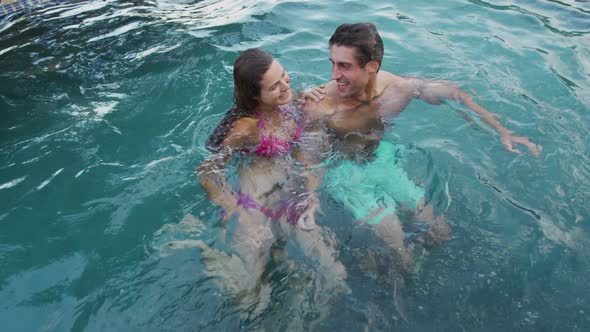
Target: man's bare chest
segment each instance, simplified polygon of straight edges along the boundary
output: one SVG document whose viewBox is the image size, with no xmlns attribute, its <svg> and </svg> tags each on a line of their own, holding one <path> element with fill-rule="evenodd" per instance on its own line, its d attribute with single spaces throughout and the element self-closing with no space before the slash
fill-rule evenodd
<svg viewBox="0 0 590 332">
<path fill-rule="evenodd" d="M 365 107 L 360 107 L 355 109 L 339 108 L 334 110 L 330 115 L 326 117 L 326 121 L 325 125 L 334 133 L 340 136 L 343 136 L 349 133 L 361 133 L 370 132 L 376 130 L 383 130 L 383 124 L 377 108 Z"/>
</svg>

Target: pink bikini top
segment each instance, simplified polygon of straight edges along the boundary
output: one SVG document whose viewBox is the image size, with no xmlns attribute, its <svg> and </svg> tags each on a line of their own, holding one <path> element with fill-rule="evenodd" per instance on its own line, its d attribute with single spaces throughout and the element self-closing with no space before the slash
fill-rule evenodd
<svg viewBox="0 0 590 332">
<path fill-rule="evenodd" d="M 270 158 L 279 155 L 289 154 L 291 151 L 291 143 L 299 140 L 303 130 L 302 126 L 298 123 L 295 132 L 293 136 L 292 141 L 286 140 L 276 136 L 271 133 L 267 133 L 265 123 L 263 117 L 257 112 L 256 114 L 258 118 L 258 127 L 260 130 L 260 144 L 255 148 L 247 150 L 260 156 Z M 295 119 L 295 115 L 293 114 L 293 110 L 288 107 L 280 107 L 281 110 L 291 117 Z"/>
</svg>

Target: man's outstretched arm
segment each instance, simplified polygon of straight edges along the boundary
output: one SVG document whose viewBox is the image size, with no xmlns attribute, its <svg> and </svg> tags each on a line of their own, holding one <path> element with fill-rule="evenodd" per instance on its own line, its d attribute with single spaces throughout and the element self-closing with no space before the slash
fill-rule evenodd
<svg viewBox="0 0 590 332">
<path fill-rule="evenodd" d="M 518 149 L 519 144 L 526 146 L 532 154 L 538 157 L 542 151 L 542 146 L 532 143 L 527 137 L 521 136 L 515 136 L 513 131 L 509 130 L 496 120 L 500 118 L 500 116 L 487 110 L 475 102 L 469 94 L 445 82 L 435 81 L 430 81 L 412 78 L 410 83 L 416 86 L 416 97 L 432 104 L 439 104 L 447 100 L 453 100 L 461 102 L 464 106 L 470 109 L 479 115 L 483 122 L 496 130 L 500 135 L 502 143 L 507 150 L 514 153 L 521 153 Z"/>
</svg>

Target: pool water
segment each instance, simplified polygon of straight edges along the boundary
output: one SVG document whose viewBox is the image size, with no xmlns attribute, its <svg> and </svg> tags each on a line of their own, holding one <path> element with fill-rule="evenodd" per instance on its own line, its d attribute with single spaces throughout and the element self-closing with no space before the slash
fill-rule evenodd
<svg viewBox="0 0 590 332">
<path fill-rule="evenodd" d="M 44 7 L 27 15 L 4 17 L 0 23 L 0 321 L 4 331 L 174 331 L 256 329 L 280 330 L 521 331 L 589 331 L 590 213 L 587 202 L 590 192 L 589 140 L 590 86 L 590 4 L 586 1 L 397 1 L 164 1 L 145 1 L 78 1 Z M 232 65 L 240 50 L 260 46 L 275 55 L 289 72 L 295 89 L 301 90 L 330 80 L 327 41 L 338 24 L 357 21 L 375 22 L 385 42 L 383 69 L 401 75 L 453 81 L 474 95 L 477 102 L 502 116 L 501 123 L 545 147 L 539 159 L 527 153 L 511 154 L 503 148 L 497 135 L 456 103 L 434 106 L 416 100 L 398 117 L 387 139 L 406 146 L 406 171 L 432 197 L 453 228 L 452 239 L 440 247 L 417 253 L 416 271 L 409 276 L 396 270 L 387 247 L 324 192 L 321 197 L 325 213 L 317 220 L 331 230 L 348 273 L 349 294 L 324 294 L 314 286 L 314 265 L 286 244 L 290 262 L 273 267 L 268 277 L 272 293 L 270 304 L 260 313 L 241 307 L 206 272 L 195 242 L 200 240 L 222 250 L 228 246 L 220 240 L 219 210 L 210 204 L 195 177 L 195 168 L 208 155 L 203 144 L 232 102 Z"/>
</svg>

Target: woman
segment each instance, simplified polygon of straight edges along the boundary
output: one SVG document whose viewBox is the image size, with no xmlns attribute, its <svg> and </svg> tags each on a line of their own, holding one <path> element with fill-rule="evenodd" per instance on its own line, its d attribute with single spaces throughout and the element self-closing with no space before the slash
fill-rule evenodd
<svg viewBox="0 0 590 332">
<path fill-rule="evenodd" d="M 242 51 L 234 65 L 234 105 L 228 112 L 207 142 L 207 146 L 214 154 L 199 167 L 199 175 L 210 200 L 224 209 L 224 222 L 236 213 L 237 224 L 233 236 L 232 248 L 240 257 L 249 276 L 249 282 L 241 282 L 239 288 L 253 288 L 258 285 L 267 263 L 271 247 L 277 240 L 286 236 L 293 237 L 302 248 L 306 255 L 319 261 L 321 275 L 329 282 L 342 281 L 346 275 L 343 265 L 333 258 L 334 249 L 321 238 L 321 228 L 299 221 L 302 213 L 317 206 L 317 201 L 305 194 L 305 179 L 299 177 L 292 155 L 296 155 L 297 143 L 302 132 L 301 119 L 296 108 L 291 104 L 293 97 L 289 84 L 290 78 L 281 65 L 268 52 L 255 48 Z M 237 189 L 229 185 L 224 170 L 234 155 L 239 155 L 239 175 Z"/>
</svg>

